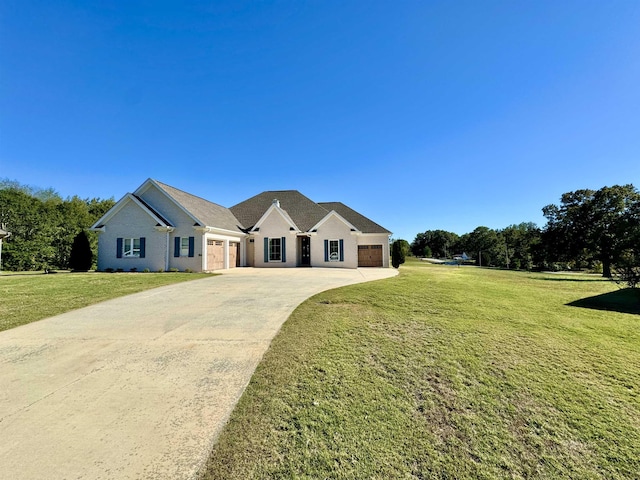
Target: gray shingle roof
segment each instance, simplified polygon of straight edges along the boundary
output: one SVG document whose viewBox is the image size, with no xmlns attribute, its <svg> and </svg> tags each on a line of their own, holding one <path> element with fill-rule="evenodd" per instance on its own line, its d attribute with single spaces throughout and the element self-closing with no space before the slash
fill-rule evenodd
<svg viewBox="0 0 640 480">
<path fill-rule="evenodd" d="M 230 208 L 231 211 L 241 223 L 249 228 L 253 227 L 276 199 L 280 202 L 280 207 L 287 212 L 292 220 L 301 231 L 307 231 L 327 215 L 328 211 L 299 192 L 295 190 L 284 190 L 280 191 L 265 191 Z"/>
<path fill-rule="evenodd" d="M 142 198 L 141 197 L 134 194 L 131 194 L 140 202 L 151 212 L 155 215 L 163 222 L 168 226 L 173 226 L 161 213 L 156 210 L 150 205 Z"/>
<path fill-rule="evenodd" d="M 155 180 L 153 181 L 185 209 L 190 213 L 204 226 L 210 226 L 232 231 L 236 231 L 243 228 L 242 222 L 237 219 L 231 211 L 227 208 L 170 186 Z"/>
<path fill-rule="evenodd" d="M 360 231 L 364 233 L 371 233 L 392 234 L 388 230 L 366 217 L 340 202 L 321 202 L 318 204 L 329 211 L 333 210 L 353 225 Z"/>
</svg>

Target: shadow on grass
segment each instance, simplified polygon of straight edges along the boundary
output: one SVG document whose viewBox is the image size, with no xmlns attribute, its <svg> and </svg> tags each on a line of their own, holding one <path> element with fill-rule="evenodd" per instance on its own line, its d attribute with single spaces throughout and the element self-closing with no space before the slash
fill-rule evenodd
<svg viewBox="0 0 640 480">
<path fill-rule="evenodd" d="M 552 278 L 546 277 L 544 278 L 536 278 L 539 280 L 543 281 L 566 282 L 607 282 L 611 280 L 602 277 L 594 278 Z"/>
<path fill-rule="evenodd" d="M 640 315 L 640 289 L 627 288 L 612 292 L 595 296 L 585 298 L 566 304 L 569 306 L 611 311 Z"/>
</svg>

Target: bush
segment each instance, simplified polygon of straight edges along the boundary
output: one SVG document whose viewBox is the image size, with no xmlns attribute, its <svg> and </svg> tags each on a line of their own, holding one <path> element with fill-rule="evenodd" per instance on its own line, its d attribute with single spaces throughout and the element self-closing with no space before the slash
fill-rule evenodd
<svg viewBox="0 0 640 480">
<path fill-rule="evenodd" d="M 104 272 L 109 273 L 113 273 L 114 271 L 114 269 L 112 268 L 108 268 L 104 269 Z"/>
<path fill-rule="evenodd" d="M 189 268 L 188 268 L 183 271 L 186 273 L 193 273 L 193 270 Z"/>
<path fill-rule="evenodd" d="M 133 273 L 137 272 L 137 268 L 135 267 L 134 267 L 130 269 L 130 272 L 134 272 Z"/>
<path fill-rule="evenodd" d="M 392 266 L 395 268 L 399 268 L 399 265 L 405 263 L 405 255 L 406 251 L 402 243 L 408 243 L 403 240 L 395 240 L 392 245 Z"/>
<path fill-rule="evenodd" d="M 179 272 L 179 269 L 174 267 L 173 267 L 168 270 L 168 271 L 173 273 L 178 272 Z"/>
<path fill-rule="evenodd" d="M 73 241 L 70 253 L 69 262 L 69 268 L 74 271 L 87 271 L 91 269 L 93 259 L 93 255 L 88 237 L 87 236 L 86 232 L 82 231 L 77 234 Z"/>
<path fill-rule="evenodd" d="M 123 268 L 117 268 L 116 271 L 118 273 L 122 273 L 124 271 Z"/>
<path fill-rule="evenodd" d="M 627 250 L 622 254 L 620 259 L 616 263 L 613 270 L 614 276 L 611 278 L 618 284 L 625 285 L 630 288 L 637 288 L 640 284 L 640 255 L 632 250 Z"/>
<path fill-rule="evenodd" d="M 145 268 L 143 271 L 143 273 L 149 273 L 150 271 L 150 269 L 149 268 Z"/>
</svg>

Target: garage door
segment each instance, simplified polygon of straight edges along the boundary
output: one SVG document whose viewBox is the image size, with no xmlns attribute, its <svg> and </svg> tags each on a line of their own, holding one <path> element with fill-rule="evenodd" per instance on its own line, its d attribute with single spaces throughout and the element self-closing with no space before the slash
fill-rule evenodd
<svg viewBox="0 0 640 480">
<path fill-rule="evenodd" d="M 209 239 L 207 241 L 207 269 L 211 270 L 224 269 L 224 246 L 222 241 L 218 241 Z"/>
<path fill-rule="evenodd" d="M 383 250 L 382 245 L 358 245 L 358 267 L 383 267 Z"/>
<path fill-rule="evenodd" d="M 239 243 L 235 242 L 230 242 L 229 245 L 229 268 L 235 268 L 239 263 Z"/>
</svg>

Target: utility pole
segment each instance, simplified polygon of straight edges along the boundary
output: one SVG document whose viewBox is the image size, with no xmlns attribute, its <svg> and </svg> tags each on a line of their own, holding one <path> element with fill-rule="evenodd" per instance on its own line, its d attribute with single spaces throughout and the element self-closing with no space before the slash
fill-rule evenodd
<svg viewBox="0 0 640 480">
<path fill-rule="evenodd" d="M 508 247 L 505 241 L 505 248 L 506 264 L 508 270 L 509 268 L 509 262 Z"/>
</svg>

